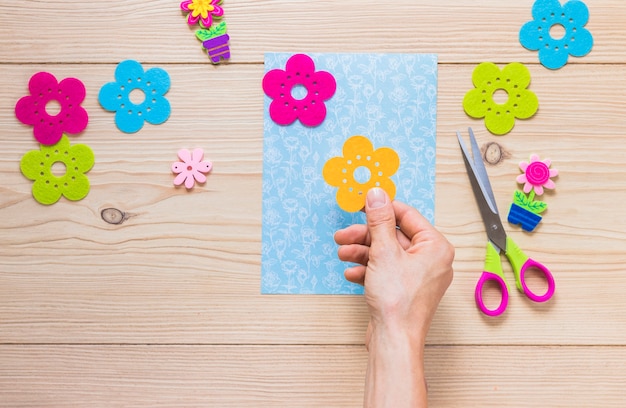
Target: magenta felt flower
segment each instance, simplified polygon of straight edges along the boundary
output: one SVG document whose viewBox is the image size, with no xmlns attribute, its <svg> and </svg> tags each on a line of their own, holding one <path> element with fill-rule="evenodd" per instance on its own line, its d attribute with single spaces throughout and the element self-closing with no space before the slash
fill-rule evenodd
<svg viewBox="0 0 626 408">
<path fill-rule="evenodd" d="M 267 96 L 273 99 L 269 107 L 270 118 L 280 125 L 288 125 L 299 119 L 304 126 L 316 126 L 322 123 L 325 118 L 327 110 L 324 102 L 334 95 L 336 88 L 336 81 L 331 73 L 324 71 L 315 71 L 315 64 L 309 56 L 302 54 L 295 54 L 286 62 L 286 70 L 274 69 L 265 74 L 262 85 Z"/>
<path fill-rule="evenodd" d="M 223 0 L 189 0 L 181 2 L 180 6 L 183 11 L 189 12 L 187 20 L 189 25 L 195 25 L 199 20 L 202 27 L 209 28 L 212 24 L 214 18 L 221 18 L 224 14 L 224 10 L 220 5 Z"/>
<path fill-rule="evenodd" d="M 517 182 L 524 185 L 523 189 L 524 193 L 529 193 L 533 188 L 536 195 L 542 195 L 544 191 L 544 188 L 551 189 L 555 189 L 555 182 L 550 178 L 558 176 L 558 169 L 550 169 L 551 162 L 550 159 L 540 160 L 538 155 L 534 154 L 530 158 L 530 162 L 521 162 L 519 166 L 524 173 L 517 177 Z"/>
<path fill-rule="evenodd" d="M 43 145 L 55 145 L 61 138 L 63 133 L 76 134 L 84 130 L 88 122 L 88 116 L 86 111 L 81 105 L 85 97 L 85 88 L 82 82 L 75 78 L 65 78 L 60 82 L 51 74 L 47 72 L 39 72 L 31 77 L 29 83 L 30 94 L 19 99 L 15 107 L 15 115 L 22 123 L 33 126 L 33 133 L 36 140 Z M 58 109 L 58 112 L 53 112 L 52 109 Z"/>
<path fill-rule="evenodd" d="M 195 182 L 202 183 L 206 182 L 206 178 L 205 174 L 209 172 L 212 168 L 212 163 L 209 161 L 203 161 L 203 149 L 197 148 L 191 152 L 186 149 L 179 150 L 178 155 L 181 162 L 174 162 L 171 167 L 172 171 L 177 175 L 173 183 L 178 186 L 184 183 L 186 188 L 190 189 L 194 186 Z"/>
</svg>

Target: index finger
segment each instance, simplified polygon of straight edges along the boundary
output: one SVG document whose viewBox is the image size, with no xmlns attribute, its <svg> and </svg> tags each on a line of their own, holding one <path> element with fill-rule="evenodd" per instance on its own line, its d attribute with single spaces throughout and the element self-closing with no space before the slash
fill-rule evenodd
<svg viewBox="0 0 626 408">
<path fill-rule="evenodd" d="M 394 200 L 392 203 L 394 208 L 397 224 L 401 231 L 411 240 L 420 232 L 429 231 L 436 231 L 432 224 L 416 209 L 400 201 Z"/>
</svg>

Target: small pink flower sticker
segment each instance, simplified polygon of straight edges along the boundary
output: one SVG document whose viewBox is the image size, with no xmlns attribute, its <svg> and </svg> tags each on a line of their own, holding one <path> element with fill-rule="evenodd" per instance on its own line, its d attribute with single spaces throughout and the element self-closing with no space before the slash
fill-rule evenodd
<svg viewBox="0 0 626 408">
<path fill-rule="evenodd" d="M 270 116 L 278 125 L 290 125 L 298 118 L 303 125 L 313 127 L 321 124 L 325 118 L 327 110 L 324 102 L 332 97 L 336 90 L 336 81 L 331 73 L 324 71 L 315 71 L 315 64 L 309 56 L 302 54 L 295 54 L 289 58 L 286 64 L 286 70 L 274 69 L 265 74 L 262 84 L 265 94 L 272 99 L 269 109 Z M 304 95 L 301 97 L 297 94 L 298 88 L 302 88 Z"/>
<path fill-rule="evenodd" d="M 30 78 L 29 85 L 30 94 L 19 99 L 15 107 L 15 115 L 22 123 L 33 126 L 33 135 L 38 142 L 44 145 L 53 145 L 60 141 L 63 133 L 72 134 L 78 134 L 86 128 L 88 121 L 88 115 L 85 109 L 81 106 L 86 94 L 84 84 L 76 78 L 65 78 L 60 82 L 51 74 L 47 72 L 40 72 L 35 74 Z M 52 101 L 56 102 L 57 112 L 52 112 Z"/>
<path fill-rule="evenodd" d="M 533 190 L 536 195 L 542 195 L 544 191 L 544 188 L 551 189 L 555 189 L 555 182 L 550 178 L 558 176 L 558 169 L 550 169 L 551 161 L 550 159 L 540 160 L 538 155 L 534 154 L 530 158 L 530 162 L 520 162 L 519 168 L 525 173 L 518 176 L 516 180 L 519 184 L 524 184 L 523 190 L 526 194 Z"/>
<path fill-rule="evenodd" d="M 199 20 L 202 27 L 208 28 L 213 24 L 213 18 L 221 18 L 224 14 L 224 10 L 220 5 L 223 0 L 189 0 L 181 2 L 180 7 L 183 11 L 189 12 L 187 20 L 189 25 L 195 25 Z"/>
<path fill-rule="evenodd" d="M 212 163 L 209 161 L 203 161 L 203 150 L 200 148 L 196 148 L 191 152 L 185 148 L 178 151 L 178 156 L 181 162 L 174 162 L 171 167 L 172 171 L 177 175 L 173 182 L 176 187 L 184 183 L 186 188 L 190 190 L 194 186 L 196 181 L 199 183 L 206 183 L 206 178 L 205 174 L 209 172 L 212 168 Z"/>
</svg>

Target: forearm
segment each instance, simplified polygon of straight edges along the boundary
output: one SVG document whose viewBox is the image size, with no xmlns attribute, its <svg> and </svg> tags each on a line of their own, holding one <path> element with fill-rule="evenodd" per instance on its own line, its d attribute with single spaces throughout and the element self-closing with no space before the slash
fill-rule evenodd
<svg viewBox="0 0 626 408">
<path fill-rule="evenodd" d="M 422 338 L 410 336 L 404 333 L 384 331 L 385 332 L 372 333 L 369 344 L 369 355 L 366 379 L 364 408 L 418 408 L 427 407 L 427 394 L 423 364 L 424 342 Z"/>
</svg>

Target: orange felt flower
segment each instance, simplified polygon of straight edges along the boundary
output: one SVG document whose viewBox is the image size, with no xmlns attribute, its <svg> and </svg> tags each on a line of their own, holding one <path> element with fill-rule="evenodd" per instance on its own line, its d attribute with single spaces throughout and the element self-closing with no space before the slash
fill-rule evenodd
<svg viewBox="0 0 626 408">
<path fill-rule="evenodd" d="M 357 135 L 350 138 L 343 144 L 343 157 L 333 157 L 326 162 L 323 168 L 323 177 L 328 184 L 338 188 L 336 196 L 337 202 L 340 208 L 349 212 L 356 212 L 364 208 L 367 191 L 374 187 L 379 187 L 385 190 L 391 199 L 395 198 L 396 188 L 394 183 L 390 178 L 398 170 L 400 162 L 398 154 L 391 148 L 385 147 L 374 149 L 372 143 L 366 137 Z"/>
</svg>

